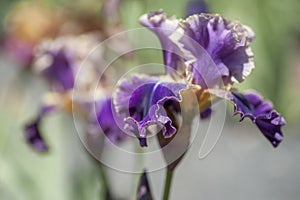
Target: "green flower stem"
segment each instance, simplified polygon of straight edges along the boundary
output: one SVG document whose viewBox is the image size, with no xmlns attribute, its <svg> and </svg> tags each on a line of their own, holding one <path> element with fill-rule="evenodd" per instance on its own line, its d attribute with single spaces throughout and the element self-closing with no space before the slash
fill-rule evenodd
<svg viewBox="0 0 300 200">
<path fill-rule="evenodd" d="M 169 198 L 170 191 L 172 180 L 173 174 L 173 170 L 167 169 L 165 184 L 163 198 L 163 200 L 168 200 Z"/>
<path fill-rule="evenodd" d="M 109 185 L 106 174 L 105 172 L 102 164 L 99 164 L 99 175 L 102 182 L 103 190 L 105 192 L 101 193 L 102 197 L 104 196 L 104 199 L 107 200 L 111 200 L 112 198 L 110 190 Z M 102 199 L 101 197 L 100 199 Z"/>
</svg>

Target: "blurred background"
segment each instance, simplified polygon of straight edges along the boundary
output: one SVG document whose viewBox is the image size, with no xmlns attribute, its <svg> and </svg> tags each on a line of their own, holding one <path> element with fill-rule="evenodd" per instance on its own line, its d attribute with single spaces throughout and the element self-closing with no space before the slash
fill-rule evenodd
<svg viewBox="0 0 300 200">
<path fill-rule="evenodd" d="M 62 112 L 47 118 L 42 128 L 44 135 L 52 149 L 46 154 L 35 153 L 27 144 L 22 133 L 24 123 L 34 116 L 41 102 L 41 97 L 47 90 L 47 85 L 42 78 L 33 74 L 30 69 L 30 53 L 26 51 L 45 38 L 57 36 L 57 26 L 61 27 L 60 32 L 71 32 L 80 33 L 95 29 L 101 29 L 101 19 L 109 18 L 107 27 L 122 20 L 122 28 L 126 30 L 141 27 L 137 20 L 142 14 L 162 8 L 168 14 L 183 18 L 190 12 L 200 10 L 221 14 L 231 20 L 236 19 L 251 27 L 257 35 L 252 47 L 255 57 L 256 68 L 245 82 L 236 86 L 243 90 L 250 88 L 257 90 L 266 98 L 271 100 L 278 112 L 282 113 L 288 123 L 283 130 L 285 140 L 277 149 L 273 149 L 268 142 L 250 122 L 239 124 L 237 117 L 231 117 L 232 109 L 229 110 L 224 129 L 218 144 L 207 158 L 199 161 L 198 156 L 201 139 L 196 140 L 176 172 L 172 190 L 171 199 L 202 199 L 206 200 L 223 199 L 299 199 L 300 195 L 300 127 L 299 123 L 300 119 L 300 19 L 299 14 L 300 0 L 228 0 L 224 1 L 210 0 L 205 1 L 175 0 L 120 0 L 117 14 L 110 10 L 103 9 L 103 0 L 44 0 L 34 1 L 2 0 L 0 4 L 0 41 L 1 45 L 0 56 L 0 200 L 46 200 L 54 199 L 63 200 L 100 199 L 102 184 L 97 175 L 99 171 L 87 154 L 76 133 L 72 117 L 68 114 Z M 138 181 L 138 175 L 124 173 L 107 168 L 109 183 L 116 196 L 121 199 L 133 199 Z M 150 184 L 157 200 L 161 198 L 164 170 L 150 173 Z M 155 51 L 147 54 L 142 52 L 135 55 L 135 64 L 155 62 L 162 63 L 162 57 L 160 52 Z M 136 40 L 144 40 L 142 36 Z M 117 21 L 114 15 L 119 15 Z"/>
</svg>

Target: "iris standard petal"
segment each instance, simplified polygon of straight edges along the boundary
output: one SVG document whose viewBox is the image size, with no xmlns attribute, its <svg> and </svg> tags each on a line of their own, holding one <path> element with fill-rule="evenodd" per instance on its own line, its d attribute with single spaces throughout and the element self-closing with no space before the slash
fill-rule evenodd
<svg viewBox="0 0 300 200">
<path fill-rule="evenodd" d="M 253 55 L 250 47 L 249 46 L 250 42 L 254 39 L 254 32 L 248 27 L 243 25 L 236 21 L 232 22 L 228 21 L 218 14 L 201 14 L 197 15 L 193 15 L 180 22 L 180 28 L 175 31 L 183 33 L 181 38 L 173 37 L 173 41 L 184 51 L 190 52 L 192 56 L 189 55 L 184 57 L 185 61 L 193 65 L 188 70 L 188 72 L 193 74 L 195 69 L 203 76 L 210 85 L 210 80 L 215 80 L 219 81 L 218 77 L 221 76 L 225 85 L 232 84 L 233 81 L 241 82 L 248 76 L 254 67 L 253 60 Z M 205 54 L 209 55 L 217 67 L 216 69 L 211 68 L 214 66 L 206 64 L 208 58 Z M 203 81 L 200 76 L 193 76 L 193 82 L 203 84 Z M 208 71 L 211 70 L 216 72 L 207 75 L 203 74 L 202 71 Z M 219 75 L 214 77 L 215 73 Z M 204 68 L 209 68 L 211 69 L 202 69 Z"/>
<path fill-rule="evenodd" d="M 114 96 L 114 103 L 117 113 L 125 115 L 125 128 L 136 135 L 140 140 L 141 146 L 147 146 L 146 137 L 151 134 L 149 127 L 154 125 L 161 129 L 163 136 L 167 138 L 171 137 L 176 133 L 176 129 L 173 124 L 164 107 L 166 104 L 175 104 L 182 101 L 182 98 L 180 92 L 188 88 L 185 83 L 178 83 L 173 81 L 166 77 L 152 77 L 144 75 L 133 75 L 130 80 L 126 79 L 121 82 L 118 86 L 118 89 Z M 174 108 L 174 112 L 180 112 L 180 108 Z"/>
<path fill-rule="evenodd" d="M 175 17 L 169 18 L 167 16 L 161 9 L 160 11 L 156 11 L 149 14 L 146 14 L 140 17 L 140 23 L 155 33 L 159 39 L 161 43 L 163 51 L 163 55 L 164 63 L 166 67 L 166 73 L 173 77 L 182 76 L 185 72 L 185 67 L 181 56 L 181 52 L 177 46 L 170 40 L 169 36 L 175 32 L 179 25 L 179 21 Z"/>
</svg>

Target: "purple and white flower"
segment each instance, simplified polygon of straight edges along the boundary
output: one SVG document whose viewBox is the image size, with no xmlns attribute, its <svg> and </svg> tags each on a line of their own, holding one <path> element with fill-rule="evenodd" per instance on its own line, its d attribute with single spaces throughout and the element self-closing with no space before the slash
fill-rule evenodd
<svg viewBox="0 0 300 200">
<path fill-rule="evenodd" d="M 178 19 L 174 17 L 168 18 L 164 12 L 161 10 L 141 16 L 140 20 L 141 24 L 155 33 L 160 40 L 162 48 L 166 75 L 156 76 L 135 75 L 129 80 L 123 80 L 119 85 L 114 97 L 114 103 L 119 114 L 125 115 L 125 129 L 134 133 L 140 141 L 141 146 L 147 146 L 146 138 L 151 134 L 148 129 L 150 125 L 156 125 L 162 130 L 162 134 L 166 139 L 174 136 L 180 127 L 175 127 L 174 124 L 180 124 L 171 112 L 181 115 L 179 103 L 183 103 L 181 93 L 187 90 L 192 90 L 198 99 L 200 118 L 207 118 L 212 112 L 210 107 L 213 100 L 221 97 L 210 92 L 211 89 L 225 91 L 227 99 L 235 105 L 235 113 L 239 113 L 242 118 L 248 117 L 257 125 L 259 129 L 276 148 L 283 138 L 281 131 L 281 127 L 285 124 L 283 117 L 275 111 L 272 106 L 255 93 L 243 95 L 232 90 L 232 84 L 244 81 L 254 68 L 253 55 L 250 44 L 254 39 L 254 33 L 249 27 L 244 25 L 237 21 L 229 21 L 217 14 L 203 14 L 193 15 L 184 20 Z M 172 108 L 170 112 L 169 104 Z"/>
</svg>

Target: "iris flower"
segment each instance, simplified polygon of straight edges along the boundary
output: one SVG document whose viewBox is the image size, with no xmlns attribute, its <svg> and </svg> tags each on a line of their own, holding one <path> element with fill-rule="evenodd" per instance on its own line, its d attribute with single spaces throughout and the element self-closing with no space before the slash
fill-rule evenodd
<svg viewBox="0 0 300 200">
<path fill-rule="evenodd" d="M 92 54 L 98 56 L 87 56 L 92 48 L 102 40 L 100 33 L 90 33 L 79 36 L 65 36 L 54 39 L 43 41 L 40 45 L 36 47 L 36 51 L 33 69 L 40 75 L 49 81 L 50 91 L 45 96 L 43 103 L 35 118 L 25 126 L 25 136 L 29 144 L 37 151 L 43 152 L 48 150 L 48 145 L 44 139 L 40 129 L 43 119 L 50 114 L 60 111 L 74 112 L 82 116 L 86 119 L 87 127 L 87 140 L 90 150 L 97 149 L 101 149 L 101 137 L 98 135 L 104 133 L 111 142 L 116 142 L 121 141 L 127 137 L 119 127 L 115 118 L 113 113 L 115 112 L 111 104 L 111 89 L 107 85 L 105 78 L 100 79 L 101 83 L 94 91 L 93 83 L 97 83 L 99 71 L 106 65 L 103 59 L 103 49 L 99 47 Z M 85 58 L 85 63 L 83 67 L 89 68 L 86 70 L 80 70 L 80 66 Z M 76 73 L 80 74 L 76 80 Z M 76 89 L 76 93 L 72 92 Z M 100 152 L 92 152 L 97 154 Z"/>
<path fill-rule="evenodd" d="M 184 20 L 173 17 L 169 17 L 161 10 L 141 16 L 140 23 L 156 34 L 161 43 L 165 68 L 165 73 L 159 76 L 136 74 L 129 78 L 123 80 L 119 83 L 118 88 L 114 95 L 114 102 L 117 112 L 126 116 L 124 120 L 126 130 L 133 132 L 137 137 L 142 147 L 147 146 L 147 138 L 152 134 L 151 127 L 155 126 L 160 130 L 159 139 L 161 146 L 165 146 L 168 142 L 177 134 L 178 130 L 185 127 L 187 123 L 191 125 L 191 120 L 196 116 L 203 118 L 209 117 L 212 112 L 211 107 L 212 103 L 221 98 L 228 100 L 234 107 L 234 114 L 240 116 L 240 121 L 249 118 L 274 147 L 278 146 L 283 139 L 281 128 L 285 123 L 284 118 L 274 109 L 272 104 L 264 99 L 257 92 L 249 92 L 241 93 L 233 88 L 233 84 L 243 82 L 250 74 L 254 67 L 253 56 L 250 45 L 254 38 L 254 32 L 248 27 L 237 21 L 229 21 L 217 14 L 199 14 L 193 15 Z M 193 94 L 197 100 L 197 105 L 191 103 L 189 97 L 185 99 L 185 91 Z M 187 121 L 181 118 L 184 114 L 190 115 Z"/>
</svg>

